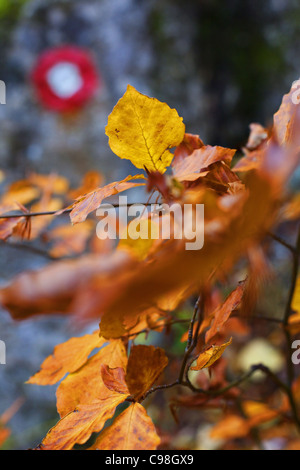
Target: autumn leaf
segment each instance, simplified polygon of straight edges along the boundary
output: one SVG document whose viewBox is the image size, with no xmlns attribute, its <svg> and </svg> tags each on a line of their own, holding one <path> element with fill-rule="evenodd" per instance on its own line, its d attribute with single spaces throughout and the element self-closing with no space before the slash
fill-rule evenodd
<svg viewBox="0 0 300 470">
<path fill-rule="evenodd" d="M 207 343 L 219 333 L 221 332 L 222 328 L 229 318 L 232 312 L 237 309 L 240 305 L 242 300 L 245 288 L 245 281 L 240 283 L 238 287 L 230 294 L 222 305 L 221 305 L 212 313 L 213 321 L 210 329 L 207 331 L 205 339 L 206 343 Z"/>
<path fill-rule="evenodd" d="M 40 196 L 40 190 L 28 181 L 26 180 L 21 180 L 16 182 L 12 183 L 8 190 L 3 196 L 1 202 L 3 204 L 11 204 L 16 202 L 23 205 L 28 203 L 36 199 Z"/>
<path fill-rule="evenodd" d="M 228 166 L 231 162 L 233 157 L 236 152 L 235 150 L 225 148 L 221 147 L 202 146 L 202 147 L 193 151 L 193 153 L 188 156 L 184 159 L 178 162 L 173 163 L 172 167 L 174 176 L 180 181 L 193 181 L 208 173 L 202 170 L 205 170 L 214 163 L 224 161 Z"/>
<path fill-rule="evenodd" d="M 99 331 L 95 331 L 93 334 L 89 334 L 79 338 L 72 338 L 66 342 L 55 347 L 53 355 L 50 356 L 42 363 L 41 370 L 27 381 L 28 384 L 47 385 L 53 385 L 59 381 L 68 373 L 72 373 L 81 367 L 87 360 L 89 355 L 94 349 L 102 347 L 105 342 L 104 338 L 99 338 Z"/>
<path fill-rule="evenodd" d="M 80 404 L 86 404 L 91 403 L 99 398 L 104 398 L 111 395 L 111 391 L 106 387 L 101 375 L 101 369 L 103 365 L 107 365 L 110 369 L 119 368 L 126 370 L 127 364 L 127 356 L 123 341 L 112 341 L 105 346 L 93 356 L 79 369 L 75 372 L 69 375 L 62 381 L 57 390 L 57 410 L 62 418 Z M 124 384 L 121 386 L 124 388 Z"/>
<path fill-rule="evenodd" d="M 172 161 L 172 166 L 176 165 L 183 160 L 189 155 L 192 154 L 195 149 L 198 149 L 204 146 L 204 142 L 200 139 L 199 135 L 197 135 L 186 133 L 183 140 L 177 148 L 175 149 L 173 163 Z"/>
<path fill-rule="evenodd" d="M 246 437 L 250 431 L 250 427 L 246 419 L 244 419 L 236 415 L 228 415 L 222 420 L 217 423 L 212 430 L 210 434 L 211 438 L 216 439 L 226 439 L 226 440 Z"/>
<path fill-rule="evenodd" d="M 122 403 L 126 399 L 126 395 L 111 392 L 107 398 L 100 399 L 88 404 L 80 405 L 59 421 L 49 432 L 38 448 L 40 450 L 71 450 L 75 444 L 84 444 L 90 437 L 92 433 L 100 432 L 108 419 L 112 418 L 118 405 Z"/>
<path fill-rule="evenodd" d="M 33 173 L 31 173 L 28 178 L 28 182 L 36 186 L 41 190 L 44 191 L 46 188 L 55 194 L 62 195 L 66 193 L 69 187 L 69 183 L 66 178 L 53 173 L 49 175 L 45 175 Z"/>
<path fill-rule="evenodd" d="M 15 278 L 11 284 L 1 289 L 0 290 L 0 302 L 10 312 L 14 319 L 20 320 L 34 315 L 60 313 L 70 313 L 72 310 L 72 304 L 74 297 L 80 293 L 82 288 L 83 293 L 87 292 L 87 287 L 91 285 L 91 279 L 97 275 L 101 280 L 101 285 L 111 285 L 117 273 L 127 266 L 128 270 L 133 260 L 128 253 L 118 251 L 111 254 L 99 255 L 90 254 L 76 260 L 61 261 L 56 263 L 53 263 L 40 270 L 31 272 L 24 272 Z M 96 305 L 98 318 L 100 310 Z M 87 298 L 84 298 L 85 306 L 87 306 Z M 92 300 L 89 296 L 88 300 Z"/>
<path fill-rule="evenodd" d="M 108 124 L 106 128 L 106 134 L 109 138 L 109 145 L 114 153 L 123 159 L 128 159 L 138 168 L 156 171 L 163 173 L 170 164 L 173 158 L 173 154 L 168 150 L 180 144 L 184 137 L 185 127 L 181 119 L 175 109 L 170 109 L 166 103 L 161 103 L 157 99 L 148 97 L 140 93 L 133 87 L 128 85 L 126 92 L 114 108 L 108 119 Z"/>
<path fill-rule="evenodd" d="M 143 407 L 138 402 L 131 405 L 117 417 L 112 425 L 103 431 L 97 439 L 95 443 L 89 450 L 155 450 L 160 443 L 160 439 L 157 434 L 154 426 L 150 418 Z"/>
<path fill-rule="evenodd" d="M 199 355 L 196 361 L 196 365 L 193 367 L 191 367 L 191 370 L 197 371 L 202 370 L 202 369 L 211 367 L 222 355 L 227 347 L 232 344 L 232 338 L 230 341 L 219 346 L 212 346 L 205 351 Z"/>
<path fill-rule="evenodd" d="M 102 364 L 101 369 L 101 376 L 104 384 L 109 390 L 129 395 L 128 388 L 125 379 L 125 373 L 124 369 L 119 367 L 115 368 L 110 368 L 107 364 Z"/>
<path fill-rule="evenodd" d="M 139 345 L 132 347 L 129 357 L 126 378 L 126 382 L 131 395 L 133 395 L 136 401 L 143 397 L 146 392 L 150 389 L 156 380 L 168 364 L 168 359 L 163 349 L 150 346 Z"/>
<path fill-rule="evenodd" d="M 89 171 L 84 175 L 81 186 L 78 188 L 74 190 L 69 191 L 68 196 L 71 200 L 79 198 L 86 194 L 91 192 L 97 189 L 103 182 L 103 175 L 97 171 Z"/>
<path fill-rule="evenodd" d="M 261 145 L 268 137 L 268 130 L 258 123 L 251 123 L 249 127 L 250 127 L 250 133 L 248 141 L 246 145 L 247 149 L 252 150 L 254 150 L 261 146 Z"/>
<path fill-rule="evenodd" d="M 88 241 L 92 233 L 93 229 L 95 229 L 95 225 L 92 220 L 87 220 L 80 224 L 73 226 L 69 224 L 56 227 L 47 234 L 47 237 L 52 244 L 50 251 L 50 255 L 55 258 L 59 258 L 76 254 L 82 253 L 85 249 Z"/>
<path fill-rule="evenodd" d="M 145 179 L 144 175 L 136 175 L 134 176 L 127 176 L 124 180 L 117 182 L 111 183 L 107 185 L 102 188 L 97 189 L 87 194 L 76 199 L 76 200 L 71 207 L 72 209 L 70 216 L 71 220 L 73 224 L 79 223 L 85 221 L 88 215 L 92 212 L 98 209 L 104 199 L 122 192 L 132 188 L 145 185 L 142 183 L 131 182 L 132 180 L 141 179 Z"/>
<path fill-rule="evenodd" d="M 16 218 L 6 219 L 0 220 L 0 240 L 6 241 L 7 239 L 13 235 L 14 231 L 14 230 L 18 225 L 18 224 L 24 220 L 24 218 L 20 217 L 21 218 Z"/>
<path fill-rule="evenodd" d="M 292 87 L 289 93 L 283 96 L 282 102 L 280 107 L 274 116 L 274 130 L 279 141 L 280 145 L 284 145 L 288 144 L 291 132 L 291 128 L 293 127 L 297 112 L 298 104 L 293 103 L 292 96 L 295 91 Z"/>
</svg>

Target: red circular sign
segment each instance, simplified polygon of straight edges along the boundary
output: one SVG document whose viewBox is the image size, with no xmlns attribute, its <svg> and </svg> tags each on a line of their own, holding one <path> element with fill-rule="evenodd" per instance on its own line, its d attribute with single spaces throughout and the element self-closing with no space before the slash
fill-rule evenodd
<svg viewBox="0 0 300 470">
<path fill-rule="evenodd" d="M 65 112 L 77 110 L 84 106 L 94 94 L 101 82 L 94 64 L 88 52 L 79 48 L 71 46 L 67 46 L 49 50 L 42 54 L 37 63 L 33 72 L 32 77 L 39 98 L 46 108 L 59 112 Z"/>
</svg>

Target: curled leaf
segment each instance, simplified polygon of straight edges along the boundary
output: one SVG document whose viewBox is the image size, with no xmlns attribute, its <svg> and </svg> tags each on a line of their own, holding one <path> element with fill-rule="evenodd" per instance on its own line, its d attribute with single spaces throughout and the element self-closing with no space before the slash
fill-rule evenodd
<svg viewBox="0 0 300 470">
<path fill-rule="evenodd" d="M 211 366 L 220 358 L 227 347 L 232 344 L 232 339 L 230 339 L 230 341 L 220 346 L 212 346 L 205 351 L 197 357 L 197 362 L 195 366 L 190 368 L 192 369 L 191 370 L 199 371 L 205 368 L 209 368 Z"/>
</svg>

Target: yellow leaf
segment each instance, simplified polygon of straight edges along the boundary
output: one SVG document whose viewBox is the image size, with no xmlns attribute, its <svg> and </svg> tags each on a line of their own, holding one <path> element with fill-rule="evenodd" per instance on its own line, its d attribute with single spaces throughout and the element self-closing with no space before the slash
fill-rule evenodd
<svg viewBox="0 0 300 470">
<path fill-rule="evenodd" d="M 160 443 L 160 439 L 157 434 L 153 424 L 142 405 L 138 403 L 134 403 L 119 415 L 111 426 L 106 429 L 98 438 L 93 446 L 93 447 L 88 450 L 155 450 Z"/>
<path fill-rule="evenodd" d="M 232 339 L 230 339 L 230 341 L 220 346 L 212 346 L 204 352 L 197 358 L 197 362 L 196 366 L 192 367 L 191 370 L 195 370 L 196 371 L 200 370 L 204 368 L 208 368 L 214 364 L 222 355 L 226 348 L 232 343 Z"/>
<path fill-rule="evenodd" d="M 106 134 L 109 138 L 109 145 L 114 153 L 123 159 L 128 159 L 138 168 L 164 173 L 166 169 L 170 164 L 173 158 L 173 154 L 169 152 L 170 148 L 177 146 L 182 142 L 185 132 L 185 126 L 182 119 L 175 109 L 171 109 L 166 103 L 163 103 L 154 98 L 150 98 L 140 93 L 133 87 L 128 85 L 126 93 L 119 101 L 108 118 L 108 124 L 106 128 Z"/>
</svg>

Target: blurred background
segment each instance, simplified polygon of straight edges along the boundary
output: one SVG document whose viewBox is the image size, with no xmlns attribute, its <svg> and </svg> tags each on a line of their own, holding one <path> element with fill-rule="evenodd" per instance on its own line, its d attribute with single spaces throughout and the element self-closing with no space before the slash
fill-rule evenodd
<svg viewBox="0 0 300 470">
<path fill-rule="evenodd" d="M 119 160 L 109 149 L 105 132 L 107 117 L 118 99 L 124 94 L 127 84 L 133 85 L 141 92 L 166 102 L 183 116 L 188 132 L 199 134 L 203 141 L 208 144 L 240 148 L 246 143 L 250 122 L 258 122 L 266 126 L 271 125 L 274 112 L 278 109 L 283 95 L 300 75 L 298 56 L 300 41 L 300 13 L 299 2 L 295 0 L 222 0 L 57 0 L 0 0 L 0 79 L 6 83 L 6 105 L 0 105 L 0 168 L 11 181 L 25 177 L 32 171 L 45 174 L 52 172 L 68 177 L 74 185 L 79 184 L 83 174 L 90 170 L 101 171 L 109 182 L 123 176 L 131 170 L 130 164 Z M 8 344 L 6 367 L 0 365 L 0 414 L 18 397 L 25 397 L 26 402 L 12 420 L 13 437 L 9 447 L 24 448 L 34 445 L 56 419 L 54 389 L 29 386 L 23 384 L 38 368 L 43 359 L 52 352 L 53 346 L 71 337 L 70 325 L 60 318 L 29 321 L 23 324 L 14 324 L 5 312 L 0 312 L 0 338 Z M 64 111 L 52 109 L 42 96 L 33 75 L 38 66 L 42 67 L 45 50 L 56 53 L 62 47 L 79 48 L 90 60 L 98 81 L 91 97 L 87 96 L 77 108 Z M 45 259 L 37 254 L 18 252 L 12 248 L 0 246 L 0 282 L 4 283 L 19 272 L 45 265 Z"/>
</svg>

